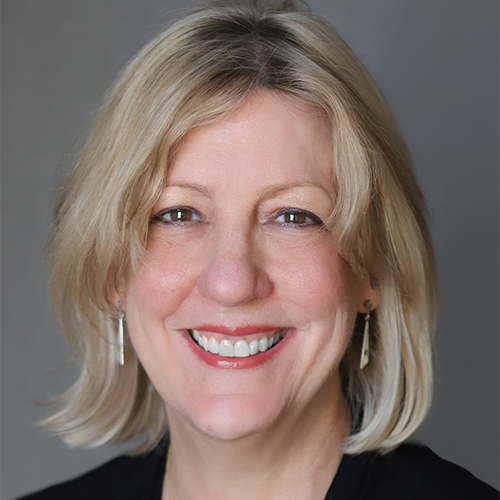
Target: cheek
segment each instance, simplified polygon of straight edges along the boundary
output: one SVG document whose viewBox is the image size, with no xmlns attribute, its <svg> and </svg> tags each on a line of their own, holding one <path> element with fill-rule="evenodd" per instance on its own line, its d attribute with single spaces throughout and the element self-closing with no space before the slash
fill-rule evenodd
<svg viewBox="0 0 500 500">
<path fill-rule="evenodd" d="M 165 382 L 175 376 L 175 360 L 173 343 L 177 340 L 177 336 L 166 335 L 164 319 L 175 315 L 186 298 L 190 293 L 195 283 L 197 270 L 190 265 L 193 261 L 185 248 L 182 252 L 166 245 L 150 243 L 147 248 L 147 253 L 144 261 L 137 272 L 129 281 L 124 302 L 128 329 L 134 349 L 153 383 L 165 400 L 171 388 Z"/>
<path fill-rule="evenodd" d="M 189 251 L 185 248 L 181 250 L 171 246 L 163 245 L 158 242 L 148 244 L 146 258 L 136 275 L 130 280 L 128 289 L 127 302 L 134 302 L 134 309 L 153 315 L 169 316 L 175 312 L 189 294 L 196 281 L 196 275 L 198 271 L 192 263 L 197 261 L 191 256 Z"/>
<path fill-rule="evenodd" d="M 360 287 L 359 281 L 352 272 L 346 262 L 338 254 L 332 241 L 319 240 L 307 245 L 290 248 L 282 248 L 279 255 L 275 260 L 276 275 L 281 277 L 276 280 L 278 290 L 285 294 L 295 303 L 314 317 L 323 318 L 332 318 L 332 313 L 339 309 L 355 309 Z"/>
</svg>

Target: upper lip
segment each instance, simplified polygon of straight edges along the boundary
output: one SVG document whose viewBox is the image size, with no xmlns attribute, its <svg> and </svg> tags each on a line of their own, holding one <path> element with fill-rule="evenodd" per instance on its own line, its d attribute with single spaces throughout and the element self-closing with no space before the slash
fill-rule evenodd
<svg viewBox="0 0 500 500">
<path fill-rule="evenodd" d="M 206 324 L 204 325 L 196 326 L 190 329 L 205 332 L 210 332 L 217 333 L 229 336 L 242 336 L 254 334 L 265 333 L 272 331 L 282 330 L 284 327 L 280 326 L 268 325 L 261 325 L 234 326 L 214 325 Z"/>
</svg>

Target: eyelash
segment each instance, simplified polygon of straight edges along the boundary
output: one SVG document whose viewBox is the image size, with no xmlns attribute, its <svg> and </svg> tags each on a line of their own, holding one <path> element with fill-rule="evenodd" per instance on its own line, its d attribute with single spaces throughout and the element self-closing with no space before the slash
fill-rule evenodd
<svg viewBox="0 0 500 500">
<path fill-rule="evenodd" d="M 174 224 L 178 225 L 183 224 L 189 222 L 198 222 L 202 221 L 200 214 L 195 210 L 189 207 L 180 206 L 166 209 L 161 211 L 152 218 L 151 223 L 156 222 L 161 222 L 167 224 Z M 174 214 L 178 215 L 181 213 L 185 213 L 190 212 L 190 218 L 187 220 L 168 220 L 164 218 L 167 214 Z M 191 219 L 194 215 L 195 219 Z"/>
<path fill-rule="evenodd" d="M 284 226 L 312 227 L 317 227 L 324 228 L 324 223 L 320 218 L 314 214 L 306 210 L 298 209 L 286 208 L 278 211 L 273 220 Z M 304 222 L 299 222 L 293 221 L 293 218 L 298 217 L 300 218 L 302 215 L 305 219 Z M 285 220 L 281 221 L 278 221 L 278 218 L 285 216 Z"/>
<path fill-rule="evenodd" d="M 275 222 L 283 226 L 310 227 L 317 227 L 324 228 L 324 223 L 318 216 L 308 211 L 299 209 L 285 208 L 272 215 L 272 222 Z M 203 220 L 200 214 L 192 208 L 182 206 L 165 209 L 152 217 L 151 222 L 160 222 L 166 224 L 172 224 L 179 225 L 191 222 L 202 222 Z M 188 211 L 190 215 L 188 220 L 169 220 L 164 217 L 170 213 L 170 218 L 175 213 L 177 216 Z M 285 220 L 279 221 L 278 219 L 283 216 Z M 300 221 L 301 217 L 304 220 Z M 192 218 L 194 215 L 195 219 Z"/>
</svg>

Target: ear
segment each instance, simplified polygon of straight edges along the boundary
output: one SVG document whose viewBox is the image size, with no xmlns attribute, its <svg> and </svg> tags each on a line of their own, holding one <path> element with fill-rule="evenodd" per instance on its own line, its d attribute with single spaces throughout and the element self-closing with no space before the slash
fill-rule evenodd
<svg viewBox="0 0 500 500">
<path fill-rule="evenodd" d="M 110 295 L 113 303 L 117 308 L 118 306 L 119 301 L 124 302 L 124 298 L 123 294 L 119 293 L 114 287 Z"/>
<path fill-rule="evenodd" d="M 370 310 L 372 311 L 376 309 L 380 303 L 381 299 L 380 288 L 373 288 L 368 281 L 363 281 L 362 286 L 361 284 L 360 299 L 358 305 L 358 312 L 364 314 L 368 312 L 367 305 L 369 301 L 372 305 Z"/>
</svg>

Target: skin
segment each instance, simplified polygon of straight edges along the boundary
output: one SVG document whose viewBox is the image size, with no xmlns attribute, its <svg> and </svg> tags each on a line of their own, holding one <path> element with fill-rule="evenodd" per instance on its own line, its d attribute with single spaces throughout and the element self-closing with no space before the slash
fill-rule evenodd
<svg viewBox="0 0 500 500">
<path fill-rule="evenodd" d="M 170 483 L 175 499 L 324 498 L 342 457 L 341 445 L 349 433 L 351 419 L 341 390 L 338 367 L 352 334 L 357 313 L 367 311 L 364 305 L 368 299 L 376 306 L 379 298 L 367 282 L 357 278 L 338 254 L 330 231 L 320 223 L 327 220 L 333 208 L 334 169 L 330 126 L 318 110 L 295 99 L 261 91 L 248 99 L 237 111 L 215 123 L 193 130 L 184 137 L 167 178 L 167 185 L 153 210 L 145 262 L 130 280 L 123 298 L 132 343 L 150 378 L 164 400 L 171 428 Z M 186 329 L 205 324 L 230 326 L 279 325 L 291 328 L 279 352 L 266 363 L 251 369 L 229 370 L 207 365 L 195 355 Z M 175 221 L 180 206 L 186 218 Z M 290 212 L 298 217 L 297 222 L 290 221 Z M 163 499 L 171 498 L 165 487 Z"/>
</svg>

